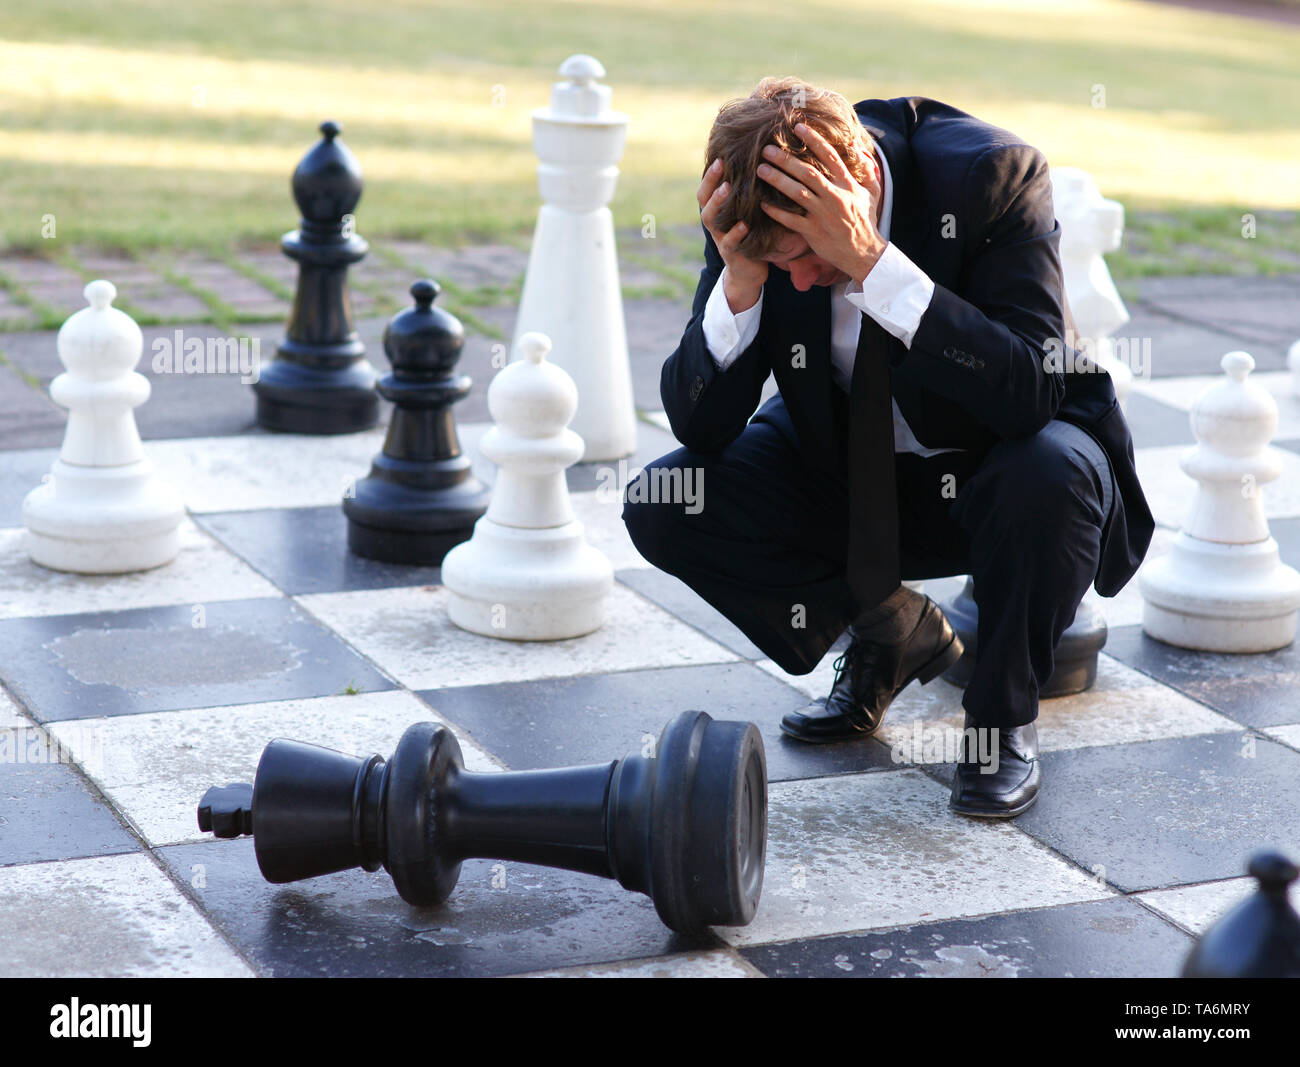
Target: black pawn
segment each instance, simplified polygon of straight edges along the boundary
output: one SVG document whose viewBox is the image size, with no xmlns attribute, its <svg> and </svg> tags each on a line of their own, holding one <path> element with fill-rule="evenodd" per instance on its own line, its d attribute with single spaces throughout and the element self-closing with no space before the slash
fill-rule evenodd
<svg viewBox="0 0 1300 1067">
<path fill-rule="evenodd" d="M 1098 657 L 1108 638 L 1108 627 L 1103 615 L 1086 603 L 1081 603 L 1072 624 L 1062 634 L 1055 647 L 1053 671 L 1039 691 L 1039 697 L 1045 699 L 1083 692 L 1095 684 L 1098 666 Z M 973 578 L 968 577 L 965 586 L 957 596 L 942 606 L 942 610 L 962 642 L 964 650 L 958 661 L 942 675 L 947 682 L 965 688 L 973 676 L 978 655 L 978 610 L 975 599 Z"/>
<path fill-rule="evenodd" d="M 1295 864 L 1277 852 L 1261 852 L 1252 857 L 1247 870 L 1258 882 L 1258 891 L 1231 910 L 1201 936 L 1185 963 L 1182 976 L 1186 978 L 1300 978 L 1300 918 L 1288 902 L 1288 888 L 1300 873 Z"/>
<path fill-rule="evenodd" d="M 252 386 L 257 396 L 257 423 L 268 430 L 313 434 L 337 434 L 367 429 L 378 422 L 378 400 L 373 388 L 377 372 L 364 358 L 364 345 L 355 330 L 346 282 L 348 267 L 366 256 L 369 244 L 354 232 L 352 215 L 363 190 L 362 174 L 355 156 L 338 138 L 340 125 L 326 121 L 319 127 L 323 138 L 302 159 L 293 173 L 292 190 L 301 214 L 300 228 L 282 236 L 281 250 L 298 264 L 299 274 L 291 318 L 275 358 Z"/>
<path fill-rule="evenodd" d="M 395 315 L 382 335 L 385 352 L 394 369 L 377 383 L 377 392 L 394 405 L 384 448 L 374 459 L 369 476 L 360 480 L 342 501 L 349 527 L 349 548 L 358 555 L 394 563 L 438 565 L 449 549 L 470 537 L 475 523 L 487 509 L 491 491 L 471 474 L 469 457 L 461 451 L 451 406 L 470 393 L 471 378 L 453 373 L 464 344 L 463 326 L 452 314 L 431 305 L 441 290 L 433 280 L 419 280 L 409 288 L 416 306 Z"/>
</svg>

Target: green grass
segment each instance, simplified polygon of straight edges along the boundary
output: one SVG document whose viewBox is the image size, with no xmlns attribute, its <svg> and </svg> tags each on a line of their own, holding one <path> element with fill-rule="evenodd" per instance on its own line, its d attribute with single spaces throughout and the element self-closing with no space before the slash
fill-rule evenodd
<svg viewBox="0 0 1300 1067">
<path fill-rule="evenodd" d="M 177 4 L 172 0 L 0 0 L 0 247 L 49 255 L 65 244 L 129 252 L 203 250 L 231 262 L 244 242 L 272 240 L 297 222 L 287 179 L 325 117 L 338 119 L 367 176 L 357 227 L 367 237 L 419 238 L 441 244 L 528 240 L 538 205 L 529 112 L 546 103 L 557 66 L 569 53 L 589 51 L 605 63 L 616 106 L 631 117 L 614 211 L 618 226 L 636 227 L 651 212 L 661 229 L 694 221 L 703 140 L 717 107 L 770 73 L 797 73 L 851 98 L 929 94 L 1007 127 L 1043 149 L 1054 164 L 1083 167 L 1128 210 L 1126 251 L 1112 258 L 1119 277 L 1193 270 L 1294 271 L 1300 246 L 1294 211 L 1300 204 L 1300 127 L 1293 112 L 1300 95 L 1300 29 L 1129 0 L 914 0 L 757 0 L 704 4 L 682 0 L 426 2 L 422 0 L 254 0 Z M 1258 239 L 1241 239 L 1239 217 L 1249 211 L 1262 220 Z M 43 217 L 57 219 L 57 240 L 40 238 Z M 1105 107 L 1094 107 L 1096 85 L 1105 89 Z"/>
</svg>

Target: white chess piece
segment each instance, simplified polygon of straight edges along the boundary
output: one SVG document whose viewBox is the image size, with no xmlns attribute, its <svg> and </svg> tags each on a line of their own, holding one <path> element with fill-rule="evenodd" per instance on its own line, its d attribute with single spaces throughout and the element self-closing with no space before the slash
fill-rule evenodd
<svg viewBox="0 0 1300 1067">
<path fill-rule="evenodd" d="M 1229 352 L 1220 362 L 1228 378 L 1207 388 L 1192 405 L 1191 422 L 1198 444 L 1181 457 L 1182 469 L 1199 483 L 1190 514 L 1168 553 L 1145 564 L 1137 576 L 1144 601 L 1143 629 L 1154 638 L 1180 647 L 1219 652 L 1263 652 L 1287 646 L 1294 640 L 1300 597 L 1300 573 L 1280 562 L 1277 542 L 1270 536 L 1259 487 L 1282 473 L 1276 451 L 1267 445 L 1279 421 L 1276 402 L 1266 390 L 1246 379 L 1255 362 L 1246 352 Z"/>
<path fill-rule="evenodd" d="M 82 573 L 121 573 L 157 567 L 173 559 L 179 548 L 177 528 L 185 513 L 181 501 L 157 480 L 143 451 L 133 411 L 150 397 L 150 382 L 134 370 L 142 355 L 143 341 L 139 326 L 126 314 L 110 306 L 117 290 L 109 281 L 95 280 L 83 292 L 90 305 L 70 317 L 57 334 L 57 350 L 66 372 L 53 379 L 50 396 L 70 413 L 61 453 L 46 481 L 28 494 L 22 508 L 27 548 L 34 561 L 52 569 Z"/>
<path fill-rule="evenodd" d="M 526 332 L 545 332 L 557 350 L 556 363 L 574 378 L 582 402 L 572 427 L 585 442 L 585 461 L 605 461 L 630 455 L 636 450 L 636 419 L 612 217 L 608 204 L 613 196 L 626 137 L 627 116 L 610 109 L 611 90 L 595 80 L 605 76 L 604 67 L 590 55 L 572 55 L 559 67 L 564 80 L 553 85 L 550 107 L 533 111 L 533 145 L 539 159 L 538 180 L 543 203 L 537 221 L 514 335 L 513 358 L 519 358 L 519 341 Z"/>
<path fill-rule="evenodd" d="M 1091 355 L 1111 376 L 1118 397 L 1122 406 L 1132 385 L 1133 371 L 1128 365 L 1115 357 L 1112 334 L 1129 321 L 1130 316 L 1114 284 L 1102 255 L 1120 248 L 1124 222 L 1124 207 L 1119 202 L 1102 196 L 1091 174 L 1076 168 L 1054 167 L 1051 171 L 1055 212 L 1061 226 L 1060 253 L 1066 294 L 1078 334 Z"/>
<path fill-rule="evenodd" d="M 448 594 L 448 615 L 454 624 L 473 633 L 515 640 L 547 640 L 576 637 L 596 630 L 603 621 L 605 599 L 614 582 L 608 559 L 586 542 L 582 525 L 574 516 L 563 472 L 582 456 L 583 440 L 568 427 L 578 403 L 577 389 L 568 374 L 545 358 L 552 345 L 545 335 L 530 332 L 519 339 L 522 360 L 508 364 L 494 378 L 488 390 L 488 407 L 495 424 L 482 438 L 479 450 L 499 468 L 489 508 L 476 525 L 471 539 L 453 548 L 442 562 L 441 577 Z"/>
</svg>

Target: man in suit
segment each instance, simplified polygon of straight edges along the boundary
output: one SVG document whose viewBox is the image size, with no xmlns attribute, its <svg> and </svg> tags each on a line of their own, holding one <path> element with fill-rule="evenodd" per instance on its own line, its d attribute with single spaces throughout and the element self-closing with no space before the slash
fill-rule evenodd
<svg viewBox="0 0 1300 1067">
<path fill-rule="evenodd" d="M 1054 648 L 1090 584 L 1111 597 L 1136 573 L 1155 527 L 1135 472 L 1132 441 L 1108 374 L 1066 345 L 1068 325 L 1048 167 L 1043 155 L 1008 132 L 924 97 L 849 104 L 841 95 L 788 78 L 763 80 L 751 96 L 724 106 L 713 125 L 699 197 L 706 261 L 681 343 L 662 368 L 661 399 L 681 448 L 648 467 L 627 491 L 624 518 L 635 545 L 649 561 L 692 586 L 788 673 L 809 673 L 847 628 L 850 639 L 830 695 L 784 717 L 782 731 L 805 742 L 831 742 L 871 735 L 897 693 L 914 679 L 925 683 L 956 662 L 963 648 L 936 604 L 901 581 L 970 573 L 979 610 L 977 667 L 963 697 L 965 732 L 950 803 L 962 815 L 1008 818 L 1027 809 L 1039 795 L 1038 690 L 1052 672 Z M 646 487 L 692 468 L 698 501 L 662 500 Z M 769 373 L 780 392 L 758 408 Z"/>
</svg>

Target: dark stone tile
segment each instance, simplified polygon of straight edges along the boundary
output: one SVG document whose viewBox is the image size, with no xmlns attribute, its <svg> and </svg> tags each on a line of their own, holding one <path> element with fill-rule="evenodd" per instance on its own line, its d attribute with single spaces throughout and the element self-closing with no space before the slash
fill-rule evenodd
<svg viewBox="0 0 1300 1067">
<path fill-rule="evenodd" d="M 1116 331 L 1117 335 L 1130 339 L 1130 345 L 1150 342 L 1150 376 L 1158 378 L 1187 375 L 1221 374 L 1220 359 L 1229 351 L 1245 349 L 1255 358 L 1257 372 L 1285 369 L 1285 346 L 1279 342 L 1262 342 L 1203 323 L 1173 316 L 1152 305 L 1140 303 L 1129 307 L 1131 321 Z"/>
<path fill-rule="evenodd" d="M 1135 448 L 1158 447 L 1183 444 L 1196 444 L 1195 438 L 1191 431 L 1189 413 L 1136 391 L 1131 390 L 1125 403 L 1125 414 L 1132 435 Z"/>
<path fill-rule="evenodd" d="M 759 727 L 764 743 L 770 782 L 893 768 L 889 747 L 870 739 L 833 745 L 808 745 L 781 735 L 778 722 L 786 713 L 808 702 L 804 695 L 750 664 L 727 664 L 622 672 L 611 674 L 424 691 L 417 694 L 444 717 L 471 732 L 475 740 L 514 769 L 532 769 L 603 763 L 637 751 L 658 736 L 664 725 L 682 711 L 702 709 L 716 719 L 750 721 Z"/>
<path fill-rule="evenodd" d="M 15 527 L 23 525 L 22 516 L 22 502 L 30 491 L 42 483 L 45 477 L 50 474 L 52 465 L 58 457 L 62 436 L 62 430 L 56 436 L 56 446 L 28 451 L 13 451 L 5 453 L 0 461 L 0 527 Z"/>
<path fill-rule="evenodd" d="M 652 424 L 638 419 L 636 428 L 637 436 L 637 449 L 633 455 L 621 460 L 575 464 L 566 471 L 566 480 L 570 491 L 585 491 L 614 487 L 624 488 L 632 475 L 641 468 L 680 447 L 673 435 Z"/>
<path fill-rule="evenodd" d="M 142 846 L 118 821 L 108 807 L 96 799 L 70 764 L 59 762 L 62 750 L 56 743 L 51 745 L 35 727 L 0 730 L 0 866 L 136 851 Z"/>
<path fill-rule="evenodd" d="M 769 977 L 1176 977 L 1193 939 L 1130 900 L 1114 899 L 908 927 L 893 930 L 745 948 L 740 953 Z"/>
<path fill-rule="evenodd" d="M 1165 279 L 1163 284 L 1146 284 L 1140 289 L 1142 302 L 1164 313 L 1251 341 L 1272 345 L 1288 343 L 1300 334 L 1300 291 L 1293 277 L 1211 277 L 1199 279 Z"/>
<path fill-rule="evenodd" d="M 364 692 L 395 688 L 334 634 L 310 618 L 289 599 L 256 599 L 204 604 L 204 626 L 194 627 L 194 606 L 186 605 L 0 621 L 0 676 L 41 722 L 197 707 L 209 707 L 338 694 L 350 686 Z"/>
<path fill-rule="evenodd" d="M 1271 846 L 1291 855 L 1300 850 L 1300 753 L 1272 740 L 1233 733 L 1050 752 L 1042 756 L 1044 787 L 1037 804 L 1014 821 L 1019 828 L 1126 892 L 1238 877 L 1254 850 Z"/>
<path fill-rule="evenodd" d="M 1300 645 L 1294 644 L 1274 652 L 1251 654 L 1201 652 L 1168 645 L 1146 635 L 1139 624 L 1109 629 L 1105 653 L 1231 718 L 1247 726 L 1262 727 L 1300 722 Z M 1292 553 L 1300 540 L 1300 520 L 1289 520 L 1284 533 Z"/>
<path fill-rule="evenodd" d="M 347 547 L 347 521 L 340 505 L 311 508 L 277 509 L 197 515 L 194 520 L 286 592 L 295 595 L 440 583 L 439 567 L 403 566 L 362 558 L 352 553 Z"/>
<path fill-rule="evenodd" d="M 660 376 L 663 364 L 678 346 L 691 316 L 691 301 L 689 297 L 683 300 L 645 299 L 624 302 L 624 312 L 635 403 L 641 410 L 661 410 L 663 405 L 660 393 Z"/>
<path fill-rule="evenodd" d="M 511 862 L 468 860 L 452 897 L 440 906 L 418 909 L 400 900 L 386 872 L 348 871 L 285 886 L 265 883 L 256 865 L 252 840 L 169 847 L 158 851 L 177 877 L 191 886 L 196 865 L 204 871 L 203 887 L 190 889 L 209 917 L 264 976 L 397 977 L 483 977 L 659 955 L 720 944 L 712 935 L 688 943 L 662 925 L 649 898 L 623 889 L 613 880 Z"/>
<path fill-rule="evenodd" d="M 617 572 L 618 580 L 734 652 L 750 660 L 766 659 L 765 654 L 755 645 L 731 622 L 679 579 L 655 568 L 635 568 Z"/>
<path fill-rule="evenodd" d="M 9 367 L 0 366 L 0 394 L 3 398 L 3 415 L 0 419 L 0 450 L 53 447 L 61 446 L 66 426 L 66 412 L 52 401 L 44 391 L 31 386 Z"/>
</svg>

